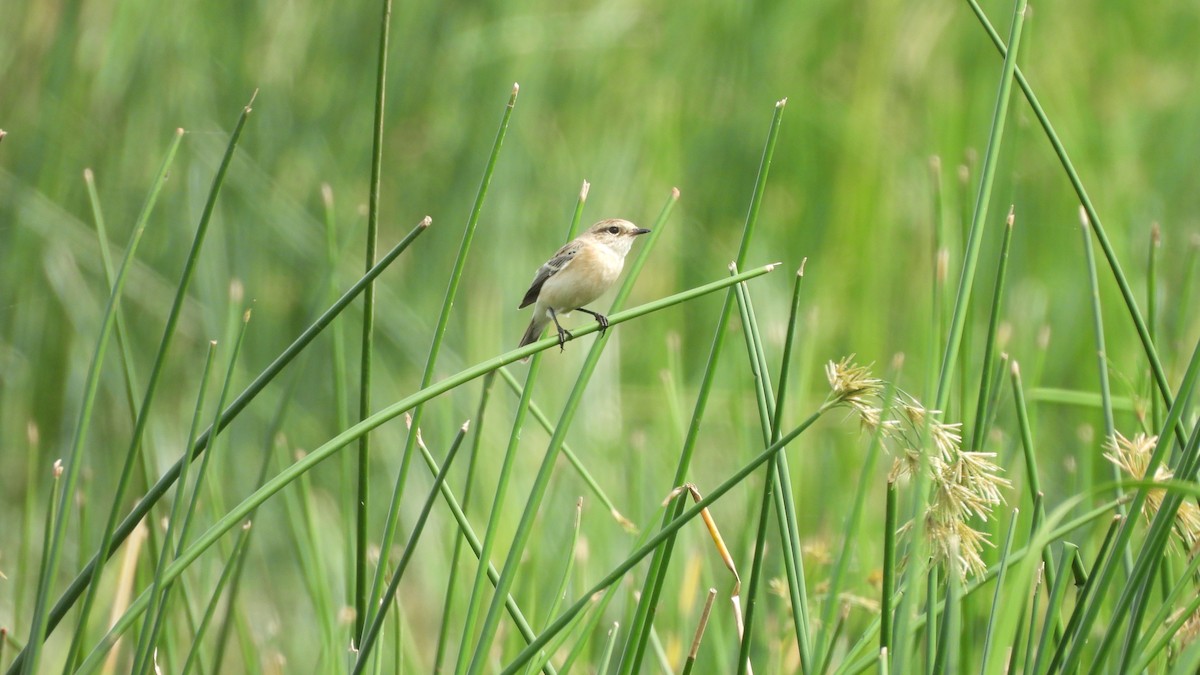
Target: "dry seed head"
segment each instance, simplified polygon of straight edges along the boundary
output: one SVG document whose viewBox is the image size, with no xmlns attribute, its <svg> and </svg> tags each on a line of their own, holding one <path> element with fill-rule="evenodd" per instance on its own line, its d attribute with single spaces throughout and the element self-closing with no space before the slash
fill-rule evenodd
<svg viewBox="0 0 1200 675">
<path fill-rule="evenodd" d="M 934 418 L 929 424 L 929 430 L 930 436 L 942 457 L 948 462 L 953 461 L 958 453 L 961 445 L 961 423 L 948 424 Z"/>
<path fill-rule="evenodd" d="M 1194 641 L 1200 636 L 1200 610 L 1197 610 L 1189 617 L 1178 631 L 1175 636 L 1179 641 L 1179 647 L 1186 647 Z M 1167 626 L 1173 625 L 1177 621 L 1184 610 L 1180 609 L 1168 617 L 1164 623 Z"/>
<path fill-rule="evenodd" d="M 884 438 L 892 438 L 902 434 L 901 424 L 899 420 L 893 419 L 882 419 L 882 409 L 877 407 L 867 407 L 859 411 L 860 415 L 861 425 L 864 431 L 874 434 L 878 430 Z"/>
<path fill-rule="evenodd" d="M 1158 437 L 1139 433 L 1130 440 L 1118 432 L 1105 444 L 1105 457 L 1133 478 L 1144 480 L 1149 461 L 1157 444 Z M 1195 547 L 1200 540 L 1200 508 L 1193 500 L 1184 500 L 1180 504 L 1175 516 L 1177 525 L 1176 532 L 1182 537 L 1189 547 Z M 1148 518 L 1152 517 L 1161 507 L 1167 491 L 1161 489 L 1152 489 L 1147 491 L 1146 501 L 1142 513 Z M 1170 480 L 1173 476 L 1173 470 L 1161 465 L 1156 468 L 1153 480 L 1159 482 Z"/>
<path fill-rule="evenodd" d="M 1011 488 L 1011 482 L 1000 477 L 1001 469 L 994 461 L 995 453 L 962 451 L 962 424 L 942 421 L 942 411 L 927 409 L 915 398 L 900 392 L 894 406 L 894 418 L 885 419 L 880 400 L 884 382 L 872 376 L 868 368 L 854 363 L 852 355 L 837 361 L 828 361 L 825 370 L 831 391 L 827 404 L 847 406 L 858 413 L 862 427 L 873 432 L 878 431 L 899 450 L 888 477 L 889 483 L 925 470 L 930 479 L 930 504 L 924 515 L 932 562 L 951 566 L 964 578 L 987 571 L 981 556 L 982 546 L 988 542 L 983 534 L 967 525 L 970 518 L 978 517 L 986 521 L 997 505 L 1005 503 L 1000 489 Z M 910 529 L 911 522 L 898 529 L 901 536 Z"/>
<path fill-rule="evenodd" d="M 872 377 L 868 367 L 853 364 L 853 354 L 838 362 L 830 361 L 826 364 L 826 375 L 832 391 L 831 396 L 834 403 L 847 405 L 862 415 L 876 408 L 874 399 L 879 397 L 883 381 Z"/>
<path fill-rule="evenodd" d="M 931 555 L 935 563 L 947 563 L 953 558 L 957 563 L 957 568 L 963 581 L 970 575 L 981 575 L 987 572 L 987 568 L 980 554 L 983 545 L 988 544 L 986 536 L 970 527 L 962 520 L 952 519 L 943 521 L 933 517 L 927 517 L 926 531 L 931 547 Z"/>
<path fill-rule="evenodd" d="M 894 460 L 893 465 L 888 476 L 888 482 L 895 483 L 902 479 L 915 475 L 919 469 L 921 464 L 921 454 L 916 450 L 909 448 L 904 448 L 898 458 Z"/>
<path fill-rule="evenodd" d="M 1012 485 L 1010 481 L 999 476 L 1002 469 L 992 461 L 996 454 L 980 452 L 960 452 L 956 466 L 966 485 L 989 505 L 998 505 L 1004 503 L 1000 488 L 1011 489 Z"/>
<path fill-rule="evenodd" d="M 1126 438 L 1119 432 L 1114 432 L 1114 436 L 1108 439 L 1104 447 L 1107 451 L 1104 456 L 1126 473 L 1137 479 L 1144 479 L 1147 466 L 1158 440 L 1158 436 L 1148 436 L 1143 433 L 1138 433 L 1131 439 Z M 1156 473 L 1155 480 L 1164 480 L 1170 478 L 1170 470 L 1160 466 Z"/>
</svg>

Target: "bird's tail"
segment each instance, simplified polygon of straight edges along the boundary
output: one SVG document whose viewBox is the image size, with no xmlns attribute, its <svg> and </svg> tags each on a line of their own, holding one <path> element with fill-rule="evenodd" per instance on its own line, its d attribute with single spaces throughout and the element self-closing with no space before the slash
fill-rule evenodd
<svg viewBox="0 0 1200 675">
<path fill-rule="evenodd" d="M 548 317 L 546 312 L 535 312 L 518 346 L 523 347 L 539 339 L 548 321 Z"/>
</svg>

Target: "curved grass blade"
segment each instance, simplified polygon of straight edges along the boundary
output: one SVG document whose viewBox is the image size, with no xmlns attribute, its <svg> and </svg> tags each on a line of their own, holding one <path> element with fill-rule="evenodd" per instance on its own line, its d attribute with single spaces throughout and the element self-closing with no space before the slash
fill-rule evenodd
<svg viewBox="0 0 1200 675">
<path fill-rule="evenodd" d="M 497 591 L 487 611 L 468 671 L 472 675 L 479 675 L 497 629 L 500 615 L 501 598 L 510 590 L 519 562 L 532 531 L 532 526 L 546 491 L 560 450 L 588 383 L 611 334 L 604 333 L 593 343 L 561 414 L 530 492 L 522 517 L 519 522 L 497 585 Z M 649 235 L 649 239 L 631 265 L 625 279 L 612 304 L 612 310 L 617 310 L 623 305 L 649 255 L 664 229 L 669 216 L 679 197 L 679 190 L 673 189 Z M 598 325 L 588 326 L 595 331 Z M 584 331 L 576 331 L 577 336 Z"/>
<path fill-rule="evenodd" d="M 10 666 L 9 673 L 23 672 L 29 675 L 37 672 L 41 647 L 45 638 L 57 623 L 46 611 L 51 585 L 57 575 L 59 559 L 83 460 L 83 447 L 92 417 L 102 367 L 109 340 L 119 312 L 119 305 L 127 275 L 157 199 L 182 138 L 182 128 L 176 133 L 136 223 L 105 309 L 84 388 L 83 401 L 64 472 L 63 488 L 53 528 L 45 547 L 39 574 L 32 621 L 26 646 Z"/>
<path fill-rule="evenodd" d="M 460 245 L 448 284 L 426 362 L 420 386 L 423 390 L 432 383 L 437 360 L 448 326 L 452 309 L 484 203 L 507 131 L 520 87 L 514 84 L 503 115 Z M 380 544 L 380 551 L 390 551 L 394 540 L 404 488 L 407 478 L 415 445 L 415 431 L 410 431 L 403 452 Z M 383 590 L 385 560 L 380 560 L 368 598 L 366 624 L 370 623 Z M 412 430 L 420 429 L 423 407 L 419 406 L 413 410 Z"/>
<path fill-rule="evenodd" d="M 347 429 L 287 467 L 219 519 L 164 571 L 164 581 L 172 581 L 197 559 L 222 536 L 236 527 L 261 504 L 300 476 L 357 439 L 359 435 L 374 429 L 425 402 L 502 366 L 517 361 L 538 351 L 558 346 L 557 338 L 552 336 L 480 363 L 406 397 L 380 410 L 367 419 Z M 777 265 L 767 265 L 627 310 L 614 313 L 608 317 L 611 326 L 726 288 L 733 284 L 771 272 Z M 130 608 L 105 639 L 114 638 L 127 629 L 148 604 L 148 597 L 143 594 Z M 574 331 L 576 339 L 599 330 L 598 323 Z M 790 440 L 800 433 L 801 429 L 784 438 Z M 805 423 L 804 428 L 813 422 L 814 418 Z"/>
<path fill-rule="evenodd" d="M 964 254 L 963 266 L 951 321 L 951 326 L 942 363 L 934 409 L 944 411 L 949 401 L 951 379 L 962 341 L 968 307 L 971 300 L 975 273 L 979 255 L 985 221 L 987 217 L 995 173 L 1004 132 L 1026 7 L 1026 0 L 1015 0 L 1009 42 L 1011 46 L 1005 55 L 987 148 L 985 153 L 977 196 Z"/>
<path fill-rule="evenodd" d="M 385 256 L 369 273 L 361 278 L 332 306 L 328 309 L 261 372 L 221 414 L 217 432 L 229 425 L 286 366 L 318 336 L 357 296 L 368 283 L 384 271 L 431 223 L 428 216 Z M 208 428 L 183 456 L 159 479 L 135 505 L 113 533 L 111 548 L 103 560 L 107 560 L 178 478 L 184 462 L 192 460 L 206 450 L 213 428 Z M 92 581 L 101 558 L 98 554 L 93 556 L 56 602 L 49 614 L 46 631 L 53 630 Z M 25 657 L 20 654 L 7 672 L 12 675 L 19 672 Z"/>
<path fill-rule="evenodd" d="M 671 538 L 660 551 L 656 551 L 647 573 L 619 664 L 618 674 L 631 675 L 640 669 L 661 590 L 675 541 Z M 685 439 L 671 487 L 686 483 L 699 432 L 704 417 L 724 344 L 725 334 L 733 310 L 734 293 L 730 292 L 726 296 L 717 324 Z M 735 263 L 739 268 L 743 267 L 754 234 L 786 102 L 786 97 L 775 104 L 771 125 L 760 163 Z M 680 516 L 680 505 L 664 514 L 660 529 L 667 527 L 671 520 Z"/>
<path fill-rule="evenodd" d="M 485 375 L 482 383 L 479 403 L 475 418 L 475 432 L 464 485 L 461 510 L 465 511 L 468 507 L 473 490 L 482 437 L 481 428 L 489 401 L 496 372 L 507 372 L 502 368 Z M 441 624 L 438 635 L 438 640 L 432 671 L 438 673 L 442 672 L 449 632 L 449 616 L 455 588 L 457 588 L 459 561 L 466 536 L 457 536 L 449 565 L 449 571 Z M 442 493 L 451 499 L 448 487 Z M 423 452 L 427 459 L 431 458 Z"/>
<path fill-rule="evenodd" d="M 452 443 L 445 460 L 435 479 L 433 485 L 419 514 L 399 562 L 383 595 L 379 610 L 363 635 L 357 658 L 352 671 L 353 675 L 360 675 L 369 660 L 372 649 L 381 631 L 389 607 L 393 604 L 398 588 L 422 533 L 437 496 L 444 482 L 449 469 L 462 444 L 468 429 L 468 423 L 464 423 Z M 420 429 L 416 429 L 415 434 L 420 435 Z"/>
<path fill-rule="evenodd" d="M 1059 160 L 1087 215 L 1089 224 L 1099 243 L 1112 272 L 1142 345 L 1163 403 L 1168 407 L 1173 404 L 1170 386 L 1155 347 L 1153 336 L 1139 309 L 1134 293 L 1121 267 L 1096 210 L 1063 145 L 1034 92 L 1020 69 L 1016 68 L 1014 72 L 1015 78 Z M 991 24 L 977 0 L 967 0 L 969 6 L 1000 53 L 1007 59 L 1008 49 Z M 1181 430 L 1175 431 L 1182 436 Z"/>
<path fill-rule="evenodd" d="M 612 570 L 553 622 L 502 670 L 503 675 L 513 675 L 539 650 L 571 621 L 575 614 L 582 610 L 593 594 L 604 590 L 621 578 L 631 569 L 657 549 L 676 532 L 736 486 L 805 431 L 833 406 L 827 403 L 736 472 L 691 507 L 686 509 Z"/>
</svg>

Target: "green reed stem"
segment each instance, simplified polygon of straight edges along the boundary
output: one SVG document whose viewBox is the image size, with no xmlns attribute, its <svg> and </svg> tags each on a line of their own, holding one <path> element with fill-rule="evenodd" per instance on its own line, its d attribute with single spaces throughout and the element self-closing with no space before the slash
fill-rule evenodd
<svg viewBox="0 0 1200 675">
<path fill-rule="evenodd" d="M 761 583 L 763 556 L 766 546 L 766 526 L 772 501 L 776 506 L 793 613 L 793 620 L 804 661 L 809 657 L 807 596 L 804 584 L 793 498 L 790 491 L 791 481 L 786 463 L 780 462 L 784 455 L 780 453 L 768 468 L 764 485 L 758 532 L 749 580 L 743 633 L 738 661 L 739 674 L 750 668 L 749 652 L 753 630 L 758 588 Z M 780 379 L 781 389 L 778 396 L 772 395 L 768 368 L 752 301 L 744 284 L 735 287 L 752 371 L 756 382 L 756 392 L 765 446 L 778 439 L 780 421 L 792 351 L 803 275 L 797 274 L 793 295 L 792 308 Z"/>
<path fill-rule="evenodd" d="M 945 597 L 942 604 L 943 609 L 942 620 L 938 635 L 937 649 L 932 673 L 959 672 L 958 648 L 961 637 L 962 611 L 961 578 L 957 558 L 951 556 L 946 567 L 946 586 Z M 933 626 L 927 624 L 926 633 L 933 634 Z"/>
<path fill-rule="evenodd" d="M 1078 630 L 1087 601 L 1095 587 L 1096 574 L 1094 573 L 1108 554 L 1116 532 L 1126 517 L 1118 513 L 1112 519 L 1093 565 L 1093 574 L 1089 574 L 1076 601 L 1075 607 L 1069 620 L 1062 640 L 1058 641 L 1057 647 L 1048 667 L 1048 672 L 1052 673 L 1057 672 L 1066 654 L 1066 649 L 1072 639 L 1079 639 Z"/>
<path fill-rule="evenodd" d="M 1079 548 L 1069 543 L 1064 543 L 1064 550 L 1055 575 L 1045 613 L 1046 621 L 1037 647 L 1033 669 L 1026 672 L 1037 673 L 1042 672 L 1041 667 L 1049 652 L 1051 637 L 1057 632 L 1052 629 L 1051 621 L 1060 615 L 1060 611 L 1070 576 L 1070 565 L 1077 554 Z"/>
<path fill-rule="evenodd" d="M 25 649 L 18 654 L 8 672 L 12 673 L 23 672 L 29 675 L 37 672 L 40 652 L 44 639 L 57 623 L 48 616 L 46 611 L 51 586 L 57 575 L 59 560 L 69 521 L 71 507 L 83 462 L 83 449 L 92 418 L 105 354 L 119 311 L 119 305 L 128 273 L 151 214 L 182 138 L 182 130 L 177 130 L 137 220 L 105 309 L 85 384 L 81 408 L 64 471 L 63 487 L 49 536 L 43 549 L 44 553 L 39 571 L 32 621 Z"/>
<path fill-rule="evenodd" d="M 1098 366 L 1101 408 L 1103 414 L 1105 441 L 1113 441 L 1116 433 L 1107 354 L 1097 271 L 1093 247 L 1089 231 L 1086 212 L 1081 207 L 1080 211 L 1081 227 L 1084 239 L 1084 247 L 1086 266 L 1090 289 L 1093 320 L 1093 327 Z M 1131 552 L 1127 548 L 1122 555 L 1122 563 L 1126 578 L 1130 575 L 1133 563 Z M 1110 467 L 1112 478 L 1115 482 L 1120 480 L 1120 471 L 1115 464 L 1107 462 Z M 1122 503 L 1117 509 L 1122 516 L 1128 515 Z M 1124 498 L 1123 488 L 1118 486 L 1118 497 Z M 1155 424 L 1161 421 L 1161 415 L 1156 414 L 1153 418 Z M 1158 397 L 1151 396 L 1156 408 L 1159 402 Z"/>
<path fill-rule="evenodd" d="M 1127 585 L 1118 604 L 1131 594 L 1133 586 L 1138 586 L 1132 605 L 1132 610 L 1124 613 L 1129 617 L 1129 623 L 1120 659 L 1122 669 L 1132 668 L 1133 649 L 1140 634 L 1141 625 L 1156 575 L 1165 574 L 1169 542 L 1172 532 L 1176 527 L 1175 518 L 1184 496 L 1172 493 L 1165 496 L 1151 523 L 1149 531 L 1140 551 L 1138 562 L 1143 569 L 1137 577 L 1138 581 Z M 1178 467 L 1179 475 L 1185 480 L 1192 480 L 1200 446 L 1200 425 L 1196 425 L 1182 454 Z M 1114 633 L 1126 616 L 1117 614 L 1110 624 L 1110 633 Z M 1190 408 L 1191 392 L 1181 392 L 1179 399 L 1183 402 L 1182 407 Z M 1183 532 L 1184 546 L 1190 546 L 1190 532 Z M 1111 640 L 1107 633 L 1101 649 Z M 1148 472 L 1144 475 L 1155 475 Z M 1138 569 L 1135 565 L 1135 575 Z"/>
<path fill-rule="evenodd" d="M 486 374 L 482 383 L 479 403 L 475 418 L 475 430 L 464 484 L 461 508 L 465 511 L 468 507 L 473 490 L 482 437 L 482 424 L 487 406 L 489 402 L 496 372 L 505 372 L 503 369 Z M 449 567 L 449 571 L 434 663 L 432 670 L 436 673 L 442 672 L 449 633 L 449 617 L 455 589 L 459 587 L 457 581 L 460 556 L 466 536 L 455 537 L 455 543 Z M 442 494 L 447 495 L 450 489 L 445 486 Z M 490 566 L 490 561 L 485 561 L 486 565 Z"/>
<path fill-rule="evenodd" d="M 586 358 L 561 414 L 526 502 L 525 509 L 519 522 L 497 585 L 497 589 L 484 620 L 468 671 L 472 675 L 479 675 L 490 650 L 500 618 L 501 596 L 508 593 L 525 547 L 532 532 L 533 523 L 545 494 L 561 447 L 584 393 L 609 337 L 605 332 L 594 343 Z M 612 304 L 612 311 L 619 310 L 631 292 L 634 283 L 664 229 L 669 216 L 679 197 L 679 191 L 673 189 L 652 229 L 649 239 L 633 262 L 625 279 Z M 584 331 L 577 331 L 577 337 Z M 589 326 L 594 330 L 599 326 Z"/>
<path fill-rule="evenodd" d="M 372 137 L 371 168 L 365 249 L 365 269 L 369 270 L 376 263 L 381 186 L 384 124 L 386 97 L 386 74 L 392 0 L 381 0 L 382 13 L 377 52 L 373 130 Z M 370 601 L 377 599 L 377 593 L 367 597 L 366 579 L 368 562 L 369 520 L 370 436 L 365 435 L 358 439 L 357 466 L 354 576 L 355 637 L 361 639 L 369 607 L 374 608 Z M 375 287 L 373 283 L 364 289 L 360 358 L 359 387 L 359 422 L 371 414 L 371 384 L 373 371 L 375 308 Z M 379 565 L 381 569 L 386 566 L 386 554 Z M 388 551 L 390 547 L 384 546 L 380 551 Z"/>
<path fill-rule="evenodd" d="M 499 578 L 499 573 L 489 560 L 480 558 L 482 547 L 481 542 L 471 526 L 465 514 L 465 494 L 464 502 L 461 506 L 449 486 L 443 483 L 440 491 L 458 526 L 461 535 L 460 540 L 465 540 L 480 563 L 486 565 L 489 580 L 494 587 Z M 510 594 L 505 600 L 505 607 L 522 637 L 528 642 L 534 640 L 535 634 L 514 599 Z M 427 467 L 435 477 L 442 470 L 425 445 L 419 442 L 418 448 Z M 548 665 L 542 668 L 545 675 L 555 675 L 554 669 Z"/>
<path fill-rule="evenodd" d="M 353 675 L 360 675 L 369 660 L 374 645 L 380 634 L 388 609 L 394 602 L 399 585 L 410 562 L 435 501 L 445 481 L 448 471 L 462 444 L 468 429 L 468 423 L 464 423 L 453 440 L 444 463 L 434 479 L 434 483 L 416 520 L 399 562 L 383 595 L 378 610 L 363 636 L 354 666 L 352 671 Z M 420 434 L 418 428 L 415 433 Z"/>
<path fill-rule="evenodd" d="M 164 580 L 169 582 L 178 576 L 215 542 L 238 525 L 261 504 L 305 473 L 366 433 L 431 399 L 507 364 L 520 360 L 537 352 L 558 346 L 557 336 L 551 336 L 480 363 L 406 397 L 380 410 L 367 419 L 347 429 L 284 469 L 219 519 L 164 571 Z M 767 265 L 627 310 L 614 313 L 608 317 L 611 326 L 684 302 L 770 272 L 777 265 Z M 106 637 L 107 646 L 128 627 L 145 608 L 149 598 L 144 594 L 134 602 Z M 598 323 L 574 330 L 575 340 L 599 330 Z M 90 659 L 108 648 L 102 645 L 94 651 Z"/>
<path fill-rule="evenodd" d="M 161 610 L 164 606 L 162 573 L 170 556 L 171 544 L 176 538 L 176 529 L 182 517 L 182 511 L 188 478 L 188 466 L 184 466 L 180 476 L 179 487 L 173 500 L 167 524 L 165 543 L 156 563 L 151 595 L 151 604 L 147 614 L 150 619 L 144 623 L 136 651 L 137 659 L 131 672 L 141 673 L 146 671 L 146 662 L 152 650 L 153 635 L 162 616 Z M 194 441 L 199 430 L 204 400 L 206 395 L 216 351 L 216 341 L 210 342 L 200 380 L 200 384 L 193 416 L 187 439 L 189 447 Z"/>
<path fill-rule="evenodd" d="M 432 383 L 436 364 L 447 330 L 451 313 L 466 264 L 468 255 L 480 218 L 484 201 L 494 173 L 515 105 L 519 89 L 518 85 L 514 84 L 503 114 L 460 245 L 450 277 L 428 354 L 420 386 L 423 390 Z M 419 428 L 422 420 L 423 406 L 418 406 L 412 412 L 412 426 L 405 445 L 381 539 L 380 550 L 385 552 L 391 549 L 399 519 L 399 511 L 415 445 L 415 430 Z M 376 570 L 367 608 L 368 625 L 378 607 L 378 600 L 383 590 L 384 573 L 386 565 L 382 559 Z"/>
<path fill-rule="evenodd" d="M 1148 631 L 1142 638 L 1135 651 L 1140 657 L 1134 670 L 1129 672 L 1144 672 L 1150 665 L 1151 661 L 1169 645 L 1171 641 L 1178 637 L 1178 633 L 1185 623 L 1191 619 L 1200 607 L 1200 593 L 1195 592 L 1195 576 L 1200 569 L 1200 556 L 1193 556 L 1185 572 L 1173 588 L 1167 599 L 1149 625 L 1162 627 L 1158 637 L 1154 639 L 1155 631 Z M 1174 618 L 1170 618 L 1176 603 L 1185 593 L 1192 594 L 1192 598 L 1174 612 Z"/>
<path fill-rule="evenodd" d="M 985 153 L 980 182 L 964 255 L 964 259 L 946 349 L 942 363 L 934 409 L 944 411 L 949 400 L 951 379 L 961 344 L 973 286 L 985 221 L 988 216 L 988 209 L 1005 126 L 1025 13 L 1026 0 L 1015 0 L 1012 25 L 1008 43 L 1011 47 L 1005 56 L 987 149 Z"/>
<path fill-rule="evenodd" d="M 181 675 L 188 675 L 194 667 L 198 665 L 200 650 L 205 635 L 214 618 L 224 589 L 236 575 L 244 558 L 248 547 L 250 522 L 247 520 L 243 533 L 237 540 L 233 550 L 222 570 L 221 574 L 213 590 L 212 595 L 194 635 L 191 642 L 191 646 L 185 660 Z M 216 666 L 220 667 L 220 662 L 216 661 Z"/>
<path fill-rule="evenodd" d="M 1022 72 L 1017 68 L 1014 73 L 1017 82 L 1058 158 L 1088 217 L 1088 222 L 1099 243 L 1115 279 L 1151 367 L 1153 376 L 1164 404 L 1169 407 L 1172 403 L 1170 386 L 1155 347 L 1153 337 L 1138 307 L 1135 295 L 1122 269 L 1097 213 L 1063 145 L 1038 99 Z M 1008 50 L 979 5 L 977 0 L 967 0 L 969 6 L 998 50 L 1007 59 Z M 1182 436 L 1182 430 L 1176 430 L 1177 435 Z M 1009 44 L 1014 44 L 1010 35 Z"/>
<path fill-rule="evenodd" d="M 1182 417 L 1184 404 L 1200 373 L 1200 343 L 1198 341 L 1173 403 L 1170 408 L 1159 436 L 1160 440 L 1148 461 L 1143 475 L 1153 476 L 1163 461 L 1171 444 L 1167 439 L 1167 434 L 1176 427 Z M 1115 574 L 1115 560 L 1113 555 L 1123 553 L 1132 537 L 1134 519 L 1126 519 L 1118 533 L 1113 546 L 1113 554 L 1106 559 L 1098 580 L 1095 593 L 1089 602 L 1081 622 L 1079 636 L 1088 635 L 1097 618 L 1103 597 Z M 1120 619 L 1128 608 L 1137 589 L 1136 583 L 1129 583 L 1125 588 L 1112 610 L 1113 616 Z M 1064 672 L 1073 672 L 1079 665 L 1083 655 L 1084 639 L 1074 640 L 1064 664 Z M 1096 663 L 1102 663 L 1107 651 L 1115 637 L 1116 630 L 1113 626 L 1102 640 L 1095 655 Z M 1128 513 L 1141 513 L 1149 491 L 1142 487 L 1134 496 L 1128 508 Z M 1143 565 L 1147 564 L 1152 547 L 1143 546 L 1130 578 L 1131 582 L 1139 577 Z M 1160 509 L 1159 516 L 1165 511 Z"/>
<path fill-rule="evenodd" d="M 501 528 L 505 523 L 504 502 L 518 452 L 521 435 L 532 396 L 533 386 L 539 373 L 543 354 L 539 352 L 533 356 L 528 368 L 525 385 L 517 408 L 499 473 L 487 524 L 485 528 L 483 540 L 463 627 L 459 653 L 455 668 L 456 673 L 464 672 L 468 666 L 472 652 L 468 647 L 474 638 L 476 626 L 484 601 L 485 586 L 493 548 Z M 504 589 L 505 595 L 510 590 Z"/>
<path fill-rule="evenodd" d="M 573 449 L 564 442 L 562 449 L 563 455 L 577 472 L 596 498 L 600 501 L 611 517 L 619 523 L 625 530 L 630 531 L 636 529 L 632 522 L 622 514 L 600 484 L 593 476 Z M 531 399 L 529 406 L 529 411 L 542 428 L 550 434 L 553 434 L 554 427 L 552 422 L 541 408 Z M 497 372 L 519 398 L 523 396 L 524 388 L 507 368 L 500 368 Z"/>
<path fill-rule="evenodd" d="M 261 372 L 221 414 L 218 432 L 234 420 L 299 353 L 305 349 L 357 296 L 366 285 L 384 271 L 431 223 L 427 217 L 399 243 L 373 268 L 371 273 L 365 275 L 332 306 L 328 309 Z M 107 560 L 180 476 L 182 465 L 206 451 L 213 428 L 208 428 L 191 447 L 142 497 L 113 533 L 112 546 L 102 560 Z M 53 630 L 92 581 L 102 558 L 98 552 L 75 578 L 50 611 L 46 631 Z M 10 666 L 7 675 L 14 675 L 20 672 L 25 658 L 22 653 Z"/>
<path fill-rule="evenodd" d="M 893 597 L 895 592 L 896 558 L 897 491 L 895 481 L 889 479 L 887 483 L 884 530 L 884 552 L 882 573 L 879 636 L 879 645 L 881 653 L 891 652 L 893 615 Z"/>
<path fill-rule="evenodd" d="M 1002 241 L 984 351 L 980 386 L 973 431 L 970 440 L 969 449 L 973 452 L 980 452 L 987 429 L 986 421 L 989 416 L 988 402 L 990 398 L 993 369 L 992 364 L 995 358 L 996 340 L 1000 318 L 1002 302 L 1015 219 L 1013 212 L 1010 208 Z"/>
<path fill-rule="evenodd" d="M 631 569 L 658 548 L 661 544 L 712 504 L 723 496 L 805 431 L 834 405 L 827 402 L 798 426 L 782 436 L 782 438 L 741 468 L 691 507 L 684 510 L 679 517 L 671 521 L 612 570 L 553 622 L 511 662 L 504 668 L 503 675 L 512 675 L 520 668 L 559 631 L 570 622 L 573 616 L 583 609 L 593 595 L 604 590 L 621 578 Z"/>
<path fill-rule="evenodd" d="M 618 668 L 619 675 L 629 675 L 639 672 L 675 541 L 672 537 L 654 556 L 646 575 Z M 734 301 L 734 293 L 730 291 L 726 296 L 717 324 L 685 439 L 671 487 L 682 485 L 686 482 L 701 425 L 705 414 L 725 339 L 725 332 L 731 317 Z M 744 266 L 755 229 L 786 102 L 784 98 L 775 104 L 772 120 L 759 168 L 735 263 L 740 268 Z M 682 512 L 683 505 L 681 500 L 676 506 L 665 513 L 660 528 L 664 528 Z"/>
<path fill-rule="evenodd" d="M 998 612 L 1003 600 L 1002 592 L 1006 574 L 1008 570 L 1009 556 L 1015 536 L 1019 510 L 1013 509 L 1007 533 L 997 566 L 996 587 L 993 597 L 983 644 L 982 659 L 979 669 L 980 673 L 987 672 L 987 667 L 989 648 L 993 640 Z"/>
</svg>

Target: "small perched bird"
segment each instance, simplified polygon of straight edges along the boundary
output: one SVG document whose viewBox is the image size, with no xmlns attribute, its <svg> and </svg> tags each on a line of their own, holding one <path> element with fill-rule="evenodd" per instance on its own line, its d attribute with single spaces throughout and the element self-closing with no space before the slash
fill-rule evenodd
<svg viewBox="0 0 1200 675">
<path fill-rule="evenodd" d="M 558 317 L 576 310 L 592 315 L 600 325 L 602 335 L 608 326 L 608 317 L 583 307 L 603 294 L 615 282 L 623 267 L 624 259 L 631 247 L 635 237 L 651 231 L 621 219 L 608 219 L 597 222 L 581 235 L 558 250 L 553 257 L 539 268 L 531 285 L 520 304 L 520 309 L 535 303 L 532 319 L 519 345 L 524 346 L 539 339 L 546 325 L 552 320 L 556 326 L 561 350 L 567 339 L 574 337 L 558 323 Z"/>
</svg>

